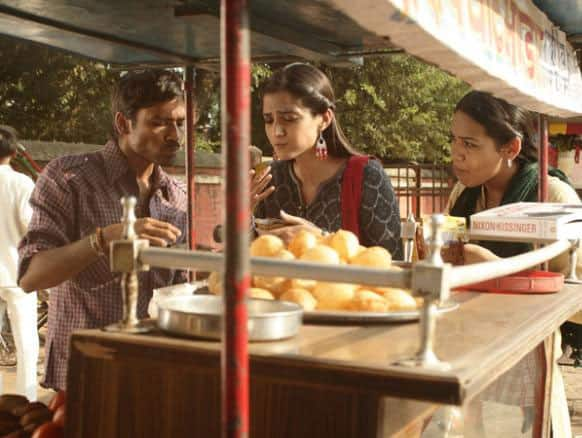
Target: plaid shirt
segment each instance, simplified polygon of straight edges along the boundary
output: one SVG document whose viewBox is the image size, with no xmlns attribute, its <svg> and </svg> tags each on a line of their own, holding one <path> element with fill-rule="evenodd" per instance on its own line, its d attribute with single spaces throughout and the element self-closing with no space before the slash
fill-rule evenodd
<svg viewBox="0 0 582 438">
<path fill-rule="evenodd" d="M 122 215 L 121 197 L 131 195 L 139 199 L 139 190 L 135 176 L 130 170 L 126 159 L 115 142 L 109 142 L 102 150 L 92 153 L 62 157 L 54 160 L 46 166 L 37 183 L 30 202 L 33 208 L 33 214 L 28 231 L 19 248 L 20 263 L 18 275 L 21 279 L 35 253 L 45 250 L 65 246 L 93 233 L 96 228 L 120 222 Z M 122 315 L 120 275 L 110 272 L 108 258 L 103 256 L 74 277 L 51 289 L 45 363 L 46 369 L 44 385 L 56 389 L 65 389 L 70 335 L 73 330 L 83 328 L 98 328 L 119 321 Z M 181 240 L 185 240 L 187 221 L 187 198 L 185 188 L 156 165 L 153 173 L 151 195 L 147 203 L 137 204 L 136 217 L 150 217 L 174 224 L 182 231 Z M 138 317 L 144 318 L 153 289 L 173 284 L 187 281 L 186 272 L 163 269 L 153 269 L 139 273 L 139 284 Z"/>
</svg>

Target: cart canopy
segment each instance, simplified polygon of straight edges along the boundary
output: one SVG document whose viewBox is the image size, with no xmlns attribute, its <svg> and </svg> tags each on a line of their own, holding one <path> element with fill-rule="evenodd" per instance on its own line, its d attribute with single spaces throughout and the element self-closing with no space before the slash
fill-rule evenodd
<svg viewBox="0 0 582 438">
<path fill-rule="evenodd" d="M 579 0 L 505 0 L 479 1 L 444 0 L 436 1 L 404 0 L 253 0 L 250 4 L 251 47 L 254 59 L 258 61 L 309 59 L 336 65 L 358 61 L 362 55 L 385 53 L 402 49 L 459 77 L 478 89 L 487 90 L 514 103 L 535 111 L 561 117 L 571 117 L 582 114 L 582 81 L 578 61 L 572 45 L 581 46 L 582 4 Z M 217 68 L 220 55 L 220 2 L 216 0 L 0 0 L 0 33 L 56 47 L 109 63 L 124 65 L 193 65 L 203 68 Z"/>
</svg>

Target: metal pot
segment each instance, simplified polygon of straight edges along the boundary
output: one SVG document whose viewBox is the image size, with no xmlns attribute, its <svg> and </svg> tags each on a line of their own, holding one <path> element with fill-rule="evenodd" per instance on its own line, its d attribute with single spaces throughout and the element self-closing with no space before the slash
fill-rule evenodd
<svg viewBox="0 0 582 438">
<path fill-rule="evenodd" d="M 222 334 L 223 298 L 219 296 L 207 295 L 194 295 L 168 298 L 158 303 L 158 326 L 166 332 L 183 336 L 219 340 Z M 303 309 L 298 305 L 293 303 L 275 300 L 249 299 L 247 304 L 248 316 L 248 331 L 249 341 L 263 341 L 278 340 L 292 337 L 296 335 L 302 322 Z"/>
</svg>

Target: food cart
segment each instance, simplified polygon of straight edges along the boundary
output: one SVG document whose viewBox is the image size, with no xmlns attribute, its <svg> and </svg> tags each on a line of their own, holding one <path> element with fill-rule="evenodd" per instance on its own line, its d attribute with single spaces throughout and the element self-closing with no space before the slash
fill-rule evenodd
<svg viewBox="0 0 582 438">
<path fill-rule="evenodd" d="M 15 2 L 4 0 L 0 2 L 0 31 L 120 64 L 187 65 L 187 79 L 191 85 L 193 68 L 216 68 L 222 38 L 223 110 L 228 208 L 226 249 L 224 259 L 210 259 L 194 252 L 176 253 L 140 247 L 127 232 L 133 262 L 114 266 L 128 275 L 145 264 L 160 266 L 214 268 L 225 266 L 225 334 L 223 344 L 170 338 L 161 334 L 133 335 L 122 332 L 81 331 L 72 337 L 68 390 L 67 437 L 189 436 L 249 436 L 414 436 L 438 422 L 438 405 L 462 406 L 464 420 L 471 419 L 472 402 L 531 351 L 536 351 L 542 365 L 534 382 L 535 414 L 528 435 L 548 436 L 552 360 L 551 333 L 582 305 L 579 285 L 566 285 L 559 293 L 545 296 L 483 295 L 469 292 L 453 297 L 462 304 L 457 310 L 439 316 L 435 332 L 435 306 L 452 287 L 522 269 L 571 249 L 571 241 L 558 241 L 506 264 L 453 268 L 438 261 L 438 222 L 434 225 L 433 258 L 397 275 L 286 263 L 253 261 L 252 271 L 266 275 L 283 270 L 325 280 L 374 276 L 376 283 L 411 287 L 424 301 L 420 324 L 304 326 L 292 340 L 247 345 L 245 294 L 249 277 L 248 239 L 247 154 L 249 139 L 249 46 L 261 60 L 309 58 L 336 64 L 357 61 L 357 57 L 401 48 L 511 102 L 541 112 L 563 117 L 582 113 L 579 95 L 582 85 L 574 52 L 549 19 L 529 1 L 479 2 L 424 2 L 397 0 L 267 2 L 224 1 L 220 8 L 217 2 L 191 0 L 172 5 L 155 1 L 99 2 L 90 4 L 75 0 Z M 516 412 L 495 412 L 496 436 L 510 436 Z M 192 137 L 189 123 L 188 172 L 192 169 Z M 454 415 L 444 415 L 442 427 L 448 429 Z M 402 359 L 413 356 L 413 366 L 402 366 Z M 121 325 L 130 330 L 135 321 L 130 318 Z M 545 138 L 543 121 L 540 117 L 540 139 Z M 556 50 L 561 62 L 551 63 Z M 542 147 L 541 163 L 547 163 Z M 190 245 L 195 240 L 190 227 Z"/>
</svg>

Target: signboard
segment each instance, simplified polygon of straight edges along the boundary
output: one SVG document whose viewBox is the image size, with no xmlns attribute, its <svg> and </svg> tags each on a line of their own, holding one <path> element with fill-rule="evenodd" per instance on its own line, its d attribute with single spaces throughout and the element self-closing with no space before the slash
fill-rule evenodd
<svg viewBox="0 0 582 438">
<path fill-rule="evenodd" d="M 553 122 L 549 124 L 549 135 L 582 135 L 582 123 L 558 122 Z"/>
<path fill-rule="evenodd" d="M 582 113 L 582 79 L 574 51 L 566 40 L 566 36 L 529 0 L 357 0 L 330 0 L 365 28 L 387 38 L 406 51 L 455 75 L 477 89 L 488 91 L 514 104 L 542 113 L 563 117 L 571 117 Z"/>
</svg>

